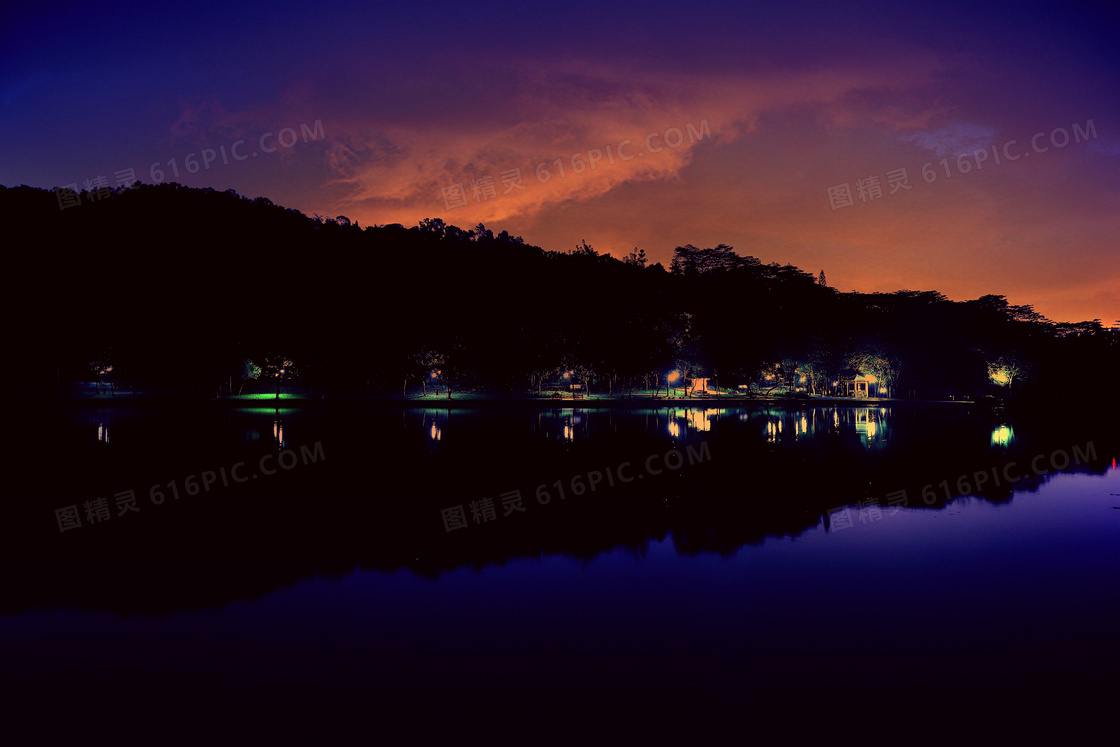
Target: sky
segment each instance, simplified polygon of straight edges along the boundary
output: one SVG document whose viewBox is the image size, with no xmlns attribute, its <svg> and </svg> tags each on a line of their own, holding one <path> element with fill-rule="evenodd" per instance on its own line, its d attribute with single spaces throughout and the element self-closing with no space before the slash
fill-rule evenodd
<svg viewBox="0 0 1120 747">
<path fill-rule="evenodd" d="M 467 229 L 481 222 L 549 250 L 568 251 L 582 241 L 619 257 L 639 246 L 653 262 L 670 263 L 675 246 L 729 244 L 739 253 L 820 273 L 839 291 L 937 290 L 958 301 L 999 294 L 1055 320 L 1120 324 L 1120 5 L 1107 2 L 709 2 L 432 3 L 287 2 L 264 3 L 49 3 L 4 10 L 0 34 L 0 185 L 47 187 L 166 181 L 238 192 L 325 217 L 345 216 L 365 226 L 438 218 Z"/>
</svg>

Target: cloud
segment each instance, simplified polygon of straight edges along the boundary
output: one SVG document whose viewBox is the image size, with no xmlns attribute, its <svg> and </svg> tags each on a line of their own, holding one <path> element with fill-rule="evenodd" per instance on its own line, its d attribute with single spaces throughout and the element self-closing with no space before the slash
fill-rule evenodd
<svg viewBox="0 0 1120 747">
<path fill-rule="evenodd" d="M 995 129 L 984 125 L 957 122 L 947 127 L 934 130 L 925 130 L 899 136 L 900 139 L 934 152 L 937 156 L 947 156 L 974 152 L 988 147 L 994 144 Z"/>
<path fill-rule="evenodd" d="M 331 130 L 340 133 L 328 150 L 327 163 L 332 174 L 326 186 L 340 208 L 369 222 L 411 220 L 438 215 L 466 224 L 532 217 L 551 207 L 597 199 L 627 184 L 674 180 L 692 163 L 698 148 L 725 146 L 756 131 L 763 113 L 802 107 L 832 110 L 828 116 L 842 122 L 855 108 L 875 108 L 865 92 L 906 91 L 928 79 L 930 60 L 918 64 L 858 69 L 826 69 L 758 75 L 689 75 L 584 61 L 523 64 L 512 68 L 503 64 L 501 100 L 483 86 L 487 75 L 463 80 L 453 103 L 470 101 L 461 120 L 447 115 L 419 120 L 406 112 L 387 114 L 381 106 L 356 107 L 333 118 Z M 928 114 L 895 108 L 863 121 L 892 129 L 927 122 Z M 379 89 L 380 100 L 404 101 L 401 92 Z M 478 91 L 462 89 L 477 84 Z"/>
</svg>

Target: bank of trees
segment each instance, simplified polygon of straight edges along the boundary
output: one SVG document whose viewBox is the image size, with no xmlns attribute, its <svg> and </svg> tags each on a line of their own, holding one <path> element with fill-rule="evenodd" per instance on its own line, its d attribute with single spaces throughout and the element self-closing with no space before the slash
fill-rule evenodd
<svg viewBox="0 0 1120 747">
<path fill-rule="evenodd" d="M 593 391 L 616 394 L 662 385 L 673 369 L 684 379 L 704 377 L 724 388 L 798 386 L 819 394 L 856 370 L 873 375 L 895 396 L 918 398 L 984 394 L 1065 396 L 1073 390 L 1100 389 L 1116 375 L 1120 345 L 1118 329 L 1101 323 L 1055 324 L 997 295 L 956 303 L 931 290 L 883 294 L 839 293 L 816 274 L 737 253 L 730 245 L 677 247 L 669 267 L 649 263 L 641 248 L 618 260 L 583 242 L 569 252 L 549 252 L 481 225 L 466 230 L 432 218 L 416 226 L 361 226 L 347 218 L 308 217 L 259 198 L 167 184 L 114 191 L 108 199 L 61 210 L 52 191 L 0 187 L 0 205 L 15 252 L 8 272 L 16 282 L 7 310 L 13 331 L 6 374 L 20 390 L 48 392 L 69 381 L 110 380 L 127 386 L 206 393 L 241 390 L 249 381 L 279 380 L 325 393 L 398 395 L 431 387 L 541 393 L 567 375 Z M 39 246 L 16 238 L 15 224 L 29 224 Z M 253 377 L 245 361 L 269 371 Z"/>
</svg>

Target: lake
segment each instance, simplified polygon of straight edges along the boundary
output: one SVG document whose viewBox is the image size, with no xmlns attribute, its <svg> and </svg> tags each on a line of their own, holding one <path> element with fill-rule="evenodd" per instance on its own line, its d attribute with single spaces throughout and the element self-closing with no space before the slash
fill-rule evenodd
<svg viewBox="0 0 1120 747">
<path fill-rule="evenodd" d="M 287 408 L 76 406 L 18 411 L 10 417 L 4 591 L 0 611 L 4 707 L 19 728 L 151 738 L 155 742 L 256 739 L 268 735 L 329 742 L 355 724 L 389 741 L 488 738 L 517 743 L 602 742 L 654 737 L 704 742 L 813 735 L 903 740 L 936 732 L 998 738 L 1051 726 L 1068 737 L 1093 719 L 1098 703 L 1117 694 L 1120 624 L 1120 445 L 1113 419 L 1095 412 L 1016 415 L 964 406 L 691 406 L 686 403 L 659 407 Z"/>
</svg>

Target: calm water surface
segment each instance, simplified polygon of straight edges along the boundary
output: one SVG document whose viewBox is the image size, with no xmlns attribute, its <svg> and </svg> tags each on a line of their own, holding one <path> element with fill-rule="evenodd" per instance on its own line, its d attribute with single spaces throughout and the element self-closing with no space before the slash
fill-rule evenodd
<svg viewBox="0 0 1120 747">
<path fill-rule="evenodd" d="M 356 724 L 391 741 L 497 737 L 512 743 L 603 742 L 671 735 L 700 742 L 799 734 L 917 737 L 937 728 L 989 730 L 994 739 L 1045 715 L 1067 735 L 1119 689 L 1120 489 L 1115 430 L 1091 416 L 1026 419 L 960 409 L 879 407 L 675 408 L 640 410 L 377 410 L 369 412 L 84 409 L 39 413 L 18 422 L 17 471 L 7 502 L 5 595 L 0 613 L 4 705 L 21 729 L 62 728 L 188 742 L 223 728 L 221 742 L 267 734 L 325 739 Z M 84 502 L 106 496 L 111 518 L 90 523 Z M 56 510 L 76 505 L 82 526 L 61 531 Z M 206 490 L 187 495 L 187 477 L 218 473 Z M 120 512 L 115 495 L 134 490 L 136 510 Z M 244 483 L 220 484 L 237 463 Z"/>
</svg>

